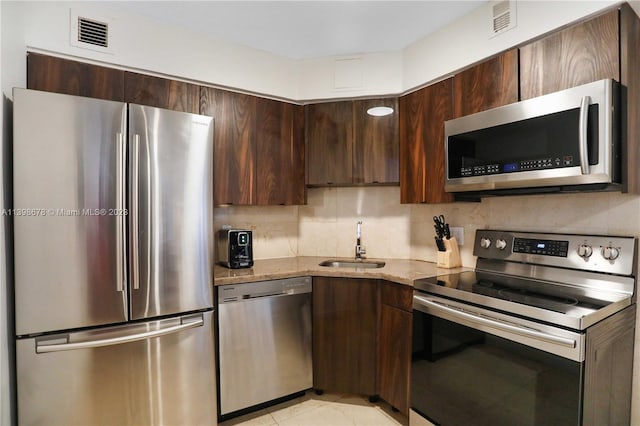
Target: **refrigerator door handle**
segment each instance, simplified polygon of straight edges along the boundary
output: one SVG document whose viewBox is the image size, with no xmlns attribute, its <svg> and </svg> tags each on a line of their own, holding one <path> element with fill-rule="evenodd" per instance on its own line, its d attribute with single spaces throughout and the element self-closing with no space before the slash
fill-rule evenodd
<svg viewBox="0 0 640 426">
<path fill-rule="evenodd" d="M 36 341 L 36 353 L 46 353 L 73 350 L 102 347 L 133 342 L 162 336 L 182 331 L 193 328 L 204 326 L 204 319 L 202 314 L 194 316 L 183 317 L 180 324 L 167 327 L 156 330 L 133 334 L 103 339 L 91 340 L 79 342 L 68 342 L 68 336 L 58 336 L 54 339 Z M 60 342 L 62 339 L 63 343 L 49 343 L 52 342 Z"/>
<path fill-rule="evenodd" d="M 124 222 L 125 218 L 124 211 L 125 183 L 124 173 L 125 165 L 125 143 L 122 132 L 116 132 L 117 156 L 117 202 L 115 215 L 117 215 L 117 244 L 116 248 L 117 252 L 116 266 L 117 272 L 116 289 L 119 293 L 124 291 L 124 283 L 126 279 L 125 274 L 125 269 L 124 260 L 126 255 L 124 251 L 125 249 L 125 238 L 124 234 L 125 230 Z"/>
<path fill-rule="evenodd" d="M 132 279 L 133 289 L 138 290 L 140 287 L 139 264 L 139 162 L 140 136 L 134 133 L 133 138 L 132 179 L 131 190 L 131 221 L 132 229 L 131 233 L 132 241 L 131 247 L 132 253 Z"/>
</svg>

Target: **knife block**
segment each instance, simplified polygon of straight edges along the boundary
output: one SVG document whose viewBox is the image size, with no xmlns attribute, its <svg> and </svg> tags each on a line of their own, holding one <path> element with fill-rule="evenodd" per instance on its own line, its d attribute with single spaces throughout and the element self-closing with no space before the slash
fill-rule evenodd
<svg viewBox="0 0 640 426">
<path fill-rule="evenodd" d="M 443 239 L 446 251 L 437 251 L 437 267 L 442 268 L 455 268 L 461 266 L 461 261 L 459 249 L 457 241 L 454 236 L 449 239 Z"/>
</svg>

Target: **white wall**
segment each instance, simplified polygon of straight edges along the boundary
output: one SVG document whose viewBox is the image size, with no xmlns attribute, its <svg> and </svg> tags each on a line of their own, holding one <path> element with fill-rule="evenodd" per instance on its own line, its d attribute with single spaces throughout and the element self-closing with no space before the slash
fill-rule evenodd
<svg viewBox="0 0 640 426">
<path fill-rule="evenodd" d="M 433 34 L 409 46 L 402 51 L 320 58 L 297 61 L 151 21 L 111 9 L 108 2 L 4 2 L 5 13 L 11 21 L 20 20 L 24 25 L 11 29 L 12 36 L 19 44 L 21 55 L 10 59 L 22 61 L 27 48 L 54 54 L 202 83 L 223 86 L 273 97 L 299 101 L 398 94 L 446 76 L 461 68 L 546 32 L 612 5 L 614 1 L 517 1 L 517 27 L 493 38 L 488 37 L 488 5 L 482 6 Z M 69 42 L 69 21 L 71 8 L 86 17 L 111 18 L 110 32 L 113 36 L 114 55 L 71 46 Z M 350 87 L 336 87 L 336 67 L 346 59 L 360 59 L 353 62 L 354 84 Z"/>
<path fill-rule="evenodd" d="M 489 39 L 489 4 L 477 9 L 433 34 L 407 47 L 404 51 L 403 76 L 403 86 L 405 91 L 422 85 L 426 82 L 440 79 L 462 68 L 566 24 L 570 23 L 612 5 L 615 1 L 517 1 L 517 27 Z"/>
<path fill-rule="evenodd" d="M 294 99 L 298 98 L 298 81 L 295 61 L 254 49 L 202 36 L 184 29 L 179 29 L 108 9 L 109 2 L 54 2 L 5 2 L 10 19 L 21 19 L 25 23 L 21 28 L 14 28 L 14 36 L 22 45 L 23 57 L 27 47 L 62 55 L 185 79 L 192 81 L 240 88 L 247 91 Z M 69 42 L 69 30 L 70 8 L 88 18 L 111 19 L 110 30 L 114 52 L 110 54 L 72 46 Z"/>
</svg>

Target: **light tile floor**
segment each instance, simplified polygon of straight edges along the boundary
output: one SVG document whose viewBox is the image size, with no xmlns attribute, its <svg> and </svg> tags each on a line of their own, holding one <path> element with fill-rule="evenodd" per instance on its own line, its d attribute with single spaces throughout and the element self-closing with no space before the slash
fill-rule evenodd
<svg viewBox="0 0 640 426">
<path fill-rule="evenodd" d="M 313 391 L 308 391 L 304 396 L 236 418 L 222 422 L 219 426 L 345 426 L 349 425 L 366 426 L 407 426 L 407 418 L 392 410 L 390 406 L 382 401 L 375 404 L 370 403 L 367 397 L 351 395 L 331 394 L 316 395 Z"/>
</svg>

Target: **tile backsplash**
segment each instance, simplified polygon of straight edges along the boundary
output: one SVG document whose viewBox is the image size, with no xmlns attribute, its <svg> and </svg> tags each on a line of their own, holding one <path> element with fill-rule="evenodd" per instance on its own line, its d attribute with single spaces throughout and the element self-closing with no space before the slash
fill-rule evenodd
<svg viewBox="0 0 640 426">
<path fill-rule="evenodd" d="M 214 225 L 216 230 L 225 225 L 250 229 L 254 232 L 254 258 L 259 259 L 300 256 L 354 257 L 356 222 L 362 221 L 362 242 L 369 258 L 393 258 L 435 261 L 436 251 L 432 216 L 443 214 L 450 225 L 463 228 L 465 243 L 461 248 L 463 266 L 474 266 L 475 262 L 472 252 L 472 244 L 476 229 L 481 228 L 533 231 L 542 231 L 640 236 L 640 197 L 616 192 L 519 196 L 485 198 L 480 202 L 463 202 L 443 204 L 401 205 L 399 187 L 352 187 L 348 188 L 313 188 L 308 190 L 308 203 L 303 206 L 234 206 L 215 208 Z"/>
</svg>

